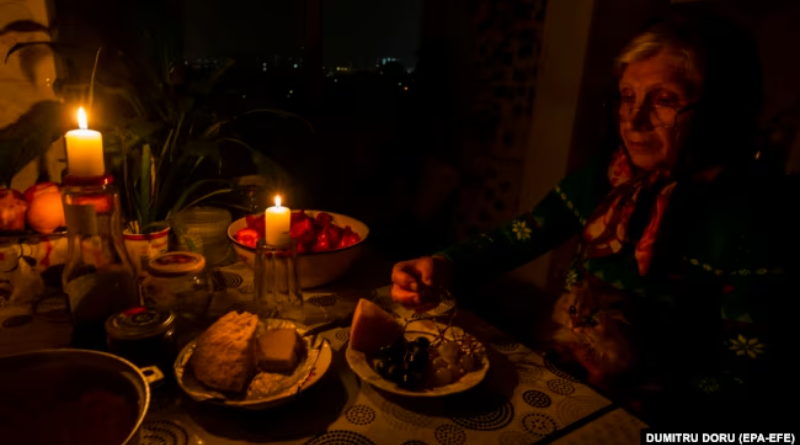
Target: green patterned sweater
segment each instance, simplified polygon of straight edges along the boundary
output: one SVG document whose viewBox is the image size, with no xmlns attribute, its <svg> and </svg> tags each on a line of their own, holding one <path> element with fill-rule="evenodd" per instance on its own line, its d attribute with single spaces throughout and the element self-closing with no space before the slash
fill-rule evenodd
<svg viewBox="0 0 800 445">
<path fill-rule="evenodd" d="M 797 244 L 791 223 L 794 219 L 783 193 L 787 190 L 781 178 L 768 181 L 750 174 L 738 175 L 724 171 L 713 182 L 705 184 L 678 184 L 665 214 L 663 241 L 655 246 L 654 270 L 645 277 L 639 275 L 632 245 L 618 255 L 588 260 L 577 256 L 565 284 L 575 279 L 581 269 L 605 282 L 652 302 L 658 309 L 661 336 L 652 362 L 666 380 L 690 394 L 717 400 L 741 400 L 754 392 L 762 391 L 769 374 L 768 357 L 776 352 L 771 346 L 768 325 L 768 309 L 779 304 L 790 292 L 789 277 L 794 275 Z M 534 208 L 493 231 L 469 238 L 438 253 L 453 263 L 457 282 L 465 282 L 508 272 L 557 247 L 581 231 L 597 206 L 610 190 L 605 159 L 597 158 L 582 169 L 566 177 Z"/>
</svg>

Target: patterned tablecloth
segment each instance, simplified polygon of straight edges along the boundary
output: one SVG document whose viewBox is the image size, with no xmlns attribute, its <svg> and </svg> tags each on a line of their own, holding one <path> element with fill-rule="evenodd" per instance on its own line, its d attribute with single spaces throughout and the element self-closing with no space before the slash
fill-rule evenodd
<svg viewBox="0 0 800 445">
<path fill-rule="evenodd" d="M 489 346 L 490 369 L 483 383 L 466 393 L 438 399 L 408 399 L 384 393 L 360 381 L 347 365 L 344 355 L 350 328 L 334 328 L 321 334 L 330 341 L 334 353 L 333 364 L 321 380 L 290 404 L 269 410 L 253 412 L 225 409 L 192 401 L 170 382 L 154 389 L 152 402 L 144 427 L 146 445 L 170 445 L 272 443 L 307 445 L 444 445 L 484 444 L 501 445 L 545 444 L 639 444 L 639 431 L 646 425 L 588 387 L 472 314 L 459 311 L 456 323 Z M 6 307 L 0 310 L 0 355 L 32 348 L 64 346 L 70 330 L 56 301 L 45 301 L 31 307 Z M 331 320 L 352 311 L 359 298 L 369 298 L 400 315 L 412 315 L 391 301 L 388 286 L 370 292 L 306 293 L 307 307 L 322 320 Z M 211 311 L 215 316 L 246 305 L 253 299 L 252 273 L 241 263 L 215 271 L 215 293 Z M 446 302 L 433 312 L 440 312 L 449 308 Z"/>
</svg>

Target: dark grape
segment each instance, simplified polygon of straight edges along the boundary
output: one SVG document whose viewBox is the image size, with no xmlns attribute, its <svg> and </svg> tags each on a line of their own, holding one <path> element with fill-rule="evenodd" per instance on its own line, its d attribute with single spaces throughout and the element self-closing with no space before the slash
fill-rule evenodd
<svg viewBox="0 0 800 445">
<path fill-rule="evenodd" d="M 410 364 L 409 365 L 409 369 L 419 372 L 424 372 L 427 366 L 428 356 L 426 351 L 421 351 L 411 355 L 406 363 Z"/>
<path fill-rule="evenodd" d="M 392 364 L 388 367 L 386 378 L 394 382 L 399 382 L 402 377 L 403 373 L 402 367 L 396 364 Z"/>
<path fill-rule="evenodd" d="M 420 348 L 426 350 L 430 345 L 430 340 L 425 337 L 418 337 L 415 341 L 416 345 Z"/>
<path fill-rule="evenodd" d="M 392 351 L 397 352 L 405 352 L 407 345 L 407 343 L 404 337 L 398 337 L 395 341 L 390 347 Z"/>
<path fill-rule="evenodd" d="M 382 359 L 389 358 L 392 354 L 392 350 L 391 346 L 384 346 L 380 348 L 379 349 L 375 354 L 376 358 L 378 358 Z"/>
<path fill-rule="evenodd" d="M 414 390 L 418 388 L 420 383 L 415 374 L 408 372 L 402 373 L 401 381 L 397 383 L 399 387 L 409 390 Z"/>
<path fill-rule="evenodd" d="M 380 375 L 384 377 L 387 375 L 389 367 L 386 360 L 380 360 L 376 362 L 375 367 L 375 371 Z"/>
</svg>

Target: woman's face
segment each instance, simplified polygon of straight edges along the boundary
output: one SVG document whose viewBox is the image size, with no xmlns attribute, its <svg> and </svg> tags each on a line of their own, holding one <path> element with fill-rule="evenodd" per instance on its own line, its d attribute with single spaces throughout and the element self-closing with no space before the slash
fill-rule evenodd
<svg viewBox="0 0 800 445">
<path fill-rule="evenodd" d="M 685 74 L 682 55 L 669 51 L 661 51 L 651 58 L 629 63 L 625 68 L 619 82 L 620 104 L 620 135 L 634 165 L 643 169 L 653 169 L 657 167 L 671 168 L 676 162 L 678 153 L 686 137 L 691 121 L 692 112 L 684 109 L 696 100 Z"/>
</svg>

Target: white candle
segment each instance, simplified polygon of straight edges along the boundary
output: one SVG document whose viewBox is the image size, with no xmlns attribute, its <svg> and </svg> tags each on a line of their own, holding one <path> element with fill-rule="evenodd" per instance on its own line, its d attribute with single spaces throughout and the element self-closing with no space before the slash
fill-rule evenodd
<svg viewBox="0 0 800 445">
<path fill-rule="evenodd" d="M 265 212 L 265 236 L 267 245 L 282 246 L 289 244 L 290 240 L 289 231 L 290 231 L 291 211 L 289 208 L 281 206 L 281 200 L 280 196 L 276 196 L 275 201 L 275 206 L 267 208 Z"/>
<path fill-rule="evenodd" d="M 87 122 L 87 116 L 82 106 L 78 112 L 79 129 L 68 131 L 65 136 L 66 141 L 67 163 L 68 171 L 69 175 L 82 177 L 97 176 L 101 176 L 105 174 L 102 137 L 100 132 L 88 129 Z"/>
</svg>

